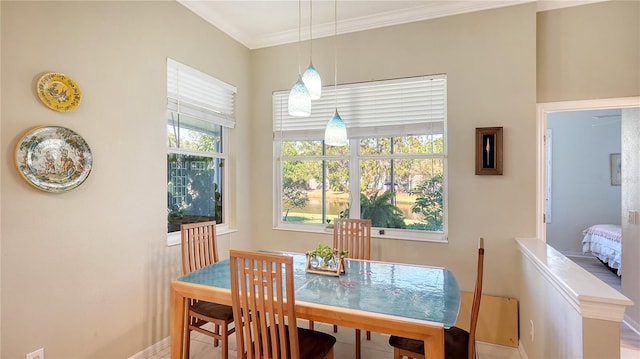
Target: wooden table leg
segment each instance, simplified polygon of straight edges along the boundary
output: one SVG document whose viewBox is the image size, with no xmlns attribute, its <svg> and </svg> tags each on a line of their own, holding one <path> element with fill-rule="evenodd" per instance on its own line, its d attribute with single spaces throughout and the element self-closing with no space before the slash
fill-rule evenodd
<svg viewBox="0 0 640 359">
<path fill-rule="evenodd" d="M 428 353 L 426 357 L 431 358 L 444 358 L 444 332 L 445 331 L 441 330 L 436 332 L 429 336 L 424 339 L 425 349 L 425 353 Z"/>
<path fill-rule="evenodd" d="M 170 325 L 171 347 L 171 359 L 182 359 L 184 351 L 184 346 L 183 339 L 184 327 L 186 298 L 177 292 L 172 285 L 171 294 L 171 320 Z"/>
</svg>

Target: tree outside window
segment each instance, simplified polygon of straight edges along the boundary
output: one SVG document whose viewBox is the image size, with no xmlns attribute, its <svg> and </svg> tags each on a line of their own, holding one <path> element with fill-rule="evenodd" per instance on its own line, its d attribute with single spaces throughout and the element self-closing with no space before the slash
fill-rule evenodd
<svg viewBox="0 0 640 359">
<path fill-rule="evenodd" d="M 208 221 L 223 222 L 223 206 L 222 185 L 224 165 L 224 158 L 220 152 L 222 148 L 222 126 L 199 120 L 175 113 L 170 112 L 168 124 L 167 185 L 168 196 L 167 200 L 168 210 L 168 233 L 179 231 L 181 224 Z"/>
<path fill-rule="evenodd" d="M 282 221 L 309 224 L 327 223 L 338 217 L 348 217 L 354 212 L 349 209 L 354 205 L 359 206 L 360 218 L 371 219 L 374 227 L 443 232 L 443 200 L 442 195 L 443 167 L 443 136 L 419 136 L 377 137 L 361 139 L 356 152 L 327 154 L 336 151 L 329 146 L 323 150 L 321 141 L 291 141 L 283 143 L 282 180 Z M 349 185 L 356 174 L 349 172 L 349 160 L 357 161 L 359 165 L 359 195 L 349 203 Z"/>
</svg>

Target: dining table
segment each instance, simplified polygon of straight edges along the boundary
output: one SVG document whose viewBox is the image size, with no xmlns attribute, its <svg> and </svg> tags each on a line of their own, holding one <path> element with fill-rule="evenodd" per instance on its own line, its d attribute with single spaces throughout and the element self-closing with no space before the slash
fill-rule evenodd
<svg viewBox="0 0 640 359">
<path fill-rule="evenodd" d="M 460 306 L 460 291 L 456 278 L 450 270 L 440 267 L 369 260 L 344 259 L 344 272 L 337 276 L 307 272 L 307 260 L 305 254 L 284 252 L 270 252 L 294 256 L 294 282 L 297 318 L 416 339 L 424 341 L 427 358 L 444 358 L 444 329 L 453 326 L 456 322 Z M 232 306 L 229 259 L 226 259 L 179 277 L 171 282 L 171 359 L 182 359 L 185 344 L 183 339 L 186 309 L 190 299 L 202 300 Z"/>
</svg>

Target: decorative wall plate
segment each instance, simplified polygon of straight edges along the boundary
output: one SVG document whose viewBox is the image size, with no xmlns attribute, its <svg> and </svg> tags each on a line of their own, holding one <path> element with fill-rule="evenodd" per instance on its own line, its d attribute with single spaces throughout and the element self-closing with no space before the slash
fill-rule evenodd
<svg viewBox="0 0 640 359">
<path fill-rule="evenodd" d="M 36 188 L 48 192 L 59 193 L 71 190 L 83 183 L 88 176 L 92 168 L 92 154 L 89 147 L 83 138 L 75 132 L 67 128 L 58 126 L 41 126 L 29 130 L 19 141 L 15 151 L 15 161 L 18 171 L 27 182 Z"/>
<path fill-rule="evenodd" d="M 61 73 L 46 73 L 37 81 L 37 93 L 41 101 L 48 107 L 53 110 L 61 112 L 68 112 L 77 108 L 81 100 L 81 92 L 75 81 L 69 77 Z"/>
</svg>

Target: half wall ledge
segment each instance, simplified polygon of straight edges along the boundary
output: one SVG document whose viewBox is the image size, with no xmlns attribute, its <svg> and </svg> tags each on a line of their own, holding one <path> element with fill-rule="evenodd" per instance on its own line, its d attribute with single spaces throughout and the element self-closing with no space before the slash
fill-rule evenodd
<svg viewBox="0 0 640 359">
<path fill-rule="evenodd" d="M 620 322 L 624 319 L 625 308 L 634 304 L 631 300 L 596 277 L 544 242 L 536 238 L 516 238 L 519 249 L 525 258 L 532 262 L 550 283 L 557 288 L 565 298 L 580 314 L 584 318 L 588 318 Z"/>
</svg>

